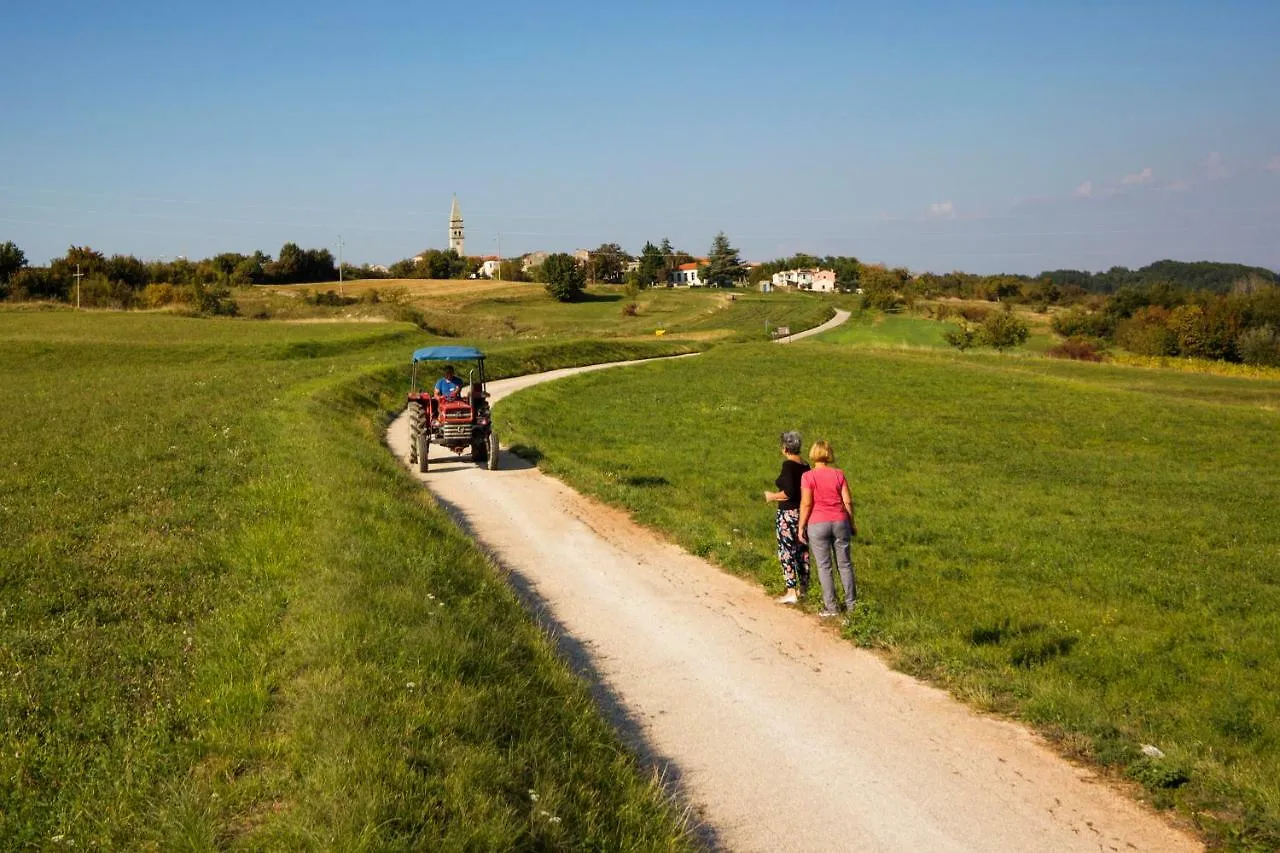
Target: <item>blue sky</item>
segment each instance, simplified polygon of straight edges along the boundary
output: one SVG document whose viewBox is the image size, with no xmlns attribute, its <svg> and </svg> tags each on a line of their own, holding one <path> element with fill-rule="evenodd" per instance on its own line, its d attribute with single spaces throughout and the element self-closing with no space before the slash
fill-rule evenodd
<svg viewBox="0 0 1280 853">
<path fill-rule="evenodd" d="M 720 229 L 752 260 L 803 251 L 847 254 L 915 269 L 1030 272 L 1061 267 L 1138 266 L 1160 258 L 1227 260 L 1280 267 L 1280 2 L 930 2 L 654 3 L 625 8 L 596 3 L 352 3 L 93 4 L 51 1 L 7 8 L 0 64 L 0 240 L 12 239 L 40 264 L 74 244 L 150 257 L 277 249 L 286 240 L 336 249 L 340 233 L 348 261 L 386 263 L 444 243 L 451 193 L 460 196 L 471 254 L 512 253 L 589 247 L 616 240 L 632 251 L 667 235 L 677 246 L 702 254 Z"/>
</svg>

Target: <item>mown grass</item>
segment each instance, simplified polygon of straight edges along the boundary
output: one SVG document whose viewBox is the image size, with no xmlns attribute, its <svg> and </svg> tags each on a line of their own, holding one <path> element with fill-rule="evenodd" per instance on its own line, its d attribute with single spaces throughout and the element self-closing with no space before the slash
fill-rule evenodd
<svg viewBox="0 0 1280 853">
<path fill-rule="evenodd" d="M 946 349 L 950 347 L 945 338 L 945 332 L 955 326 L 955 321 L 934 319 L 910 313 L 889 313 L 855 308 L 851 318 L 845 324 L 820 336 L 822 342 L 880 348 L 913 348 Z M 1060 339 L 1049 328 L 1046 316 L 1026 310 L 1017 310 L 1018 315 L 1029 325 L 1029 338 L 1015 352 L 1044 353 Z M 1000 310 L 1000 306 L 985 302 L 972 304 L 985 310 Z M 948 302 L 944 304 L 952 310 L 955 306 Z"/>
<path fill-rule="evenodd" d="M 689 846 L 681 817 L 623 747 L 496 571 L 382 447 L 389 412 L 402 404 L 408 352 L 426 338 L 411 327 L 300 326 L 135 314 L 0 313 L 0 695 L 0 848 L 207 849 L 678 849 Z M 554 348 L 513 347 L 494 359 L 498 372 L 597 360 L 599 347 L 567 344 Z M 635 357 L 675 349 L 658 344 L 616 344 L 603 354 Z"/>
<path fill-rule="evenodd" d="M 949 346 L 943 336 L 948 327 L 946 323 L 904 314 L 894 315 L 870 311 L 857 311 L 846 323 L 820 336 L 821 340 L 828 343 L 899 347 L 942 348 Z"/>
<path fill-rule="evenodd" d="M 758 499 L 777 472 L 777 435 L 786 428 L 831 440 L 853 484 L 862 536 L 854 552 L 862 603 L 844 632 L 859 643 L 884 647 L 899 667 L 937 681 L 982 708 L 1017 714 L 1057 740 L 1066 752 L 1089 758 L 1141 781 L 1156 804 L 1181 806 L 1218 844 L 1274 850 L 1280 839 L 1280 537 L 1276 511 L 1280 490 L 1280 381 L 1207 376 L 1038 359 L 803 343 L 718 349 L 694 359 L 613 374 L 592 374 L 521 392 L 498 406 L 511 439 L 537 452 L 540 466 L 664 531 L 690 550 L 779 592 L 770 509 Z M 1143 743 L 1163 749 L 1163 759 L 1142 756 Z"/>
</svg>

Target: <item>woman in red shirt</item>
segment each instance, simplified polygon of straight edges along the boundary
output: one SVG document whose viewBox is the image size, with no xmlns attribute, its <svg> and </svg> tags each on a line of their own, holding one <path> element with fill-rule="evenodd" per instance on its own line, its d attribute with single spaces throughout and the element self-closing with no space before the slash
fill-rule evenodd
<svg viewBox="0 0 1280 853">
<path fill-rule="evenodd" d="M 856 585 L 850 551 L 850 541 L 856 534 L 853 503 L 844 472 L 834 466 L 834 455 L 828 442 L 818 440 L 810 449 L 809 458 L 814 467 L 802 475 L 799 523 L 801 542 L 807 542 L 818 566 L 819 580 L 822 588 L 824 608 L 818 616 L 831 617 L 839 615 L 832 572 L 832 554 L 833 550 L 844 590 L 846 611 L 852 611 L 856 598 Z"/>
</svg>

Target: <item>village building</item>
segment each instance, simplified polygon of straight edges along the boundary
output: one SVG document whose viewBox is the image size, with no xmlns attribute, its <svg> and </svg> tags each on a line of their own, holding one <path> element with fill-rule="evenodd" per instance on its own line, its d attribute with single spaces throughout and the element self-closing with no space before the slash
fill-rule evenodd
<svg viewBox="0 0 1280 853">
<path fill-rule="evenodd" d="M 699 287 L 705 284 L 701 279 L 699 273 L 700 265 L 697 261 L 680 265 L 671 271 L 669 278 L 670 285 L 676 287 Z"/>
<path fill-rule="evenodd" d="M 774 274 L 770 281 L 770 290 L 780 288 L 792 288 L 798 290 L 832 293 L 837 291 L 837 282 L 835 270 L 815 269 L 786 270 Z"/>
<path fill-rule="evenodd" d="M 545 251 L 536 251 L 526 254 L 522 259 L 522 273 L 529 274 L 537 267 L 541 265 L 549 257 L 550 253 Z"/>
<path fill-rule="evenodd" d="M 811 289 L 816 292 L 833 293 L 837 291 L 837 282 L 835 270 L 816 270 L 813 275 Z"/>
</svg>

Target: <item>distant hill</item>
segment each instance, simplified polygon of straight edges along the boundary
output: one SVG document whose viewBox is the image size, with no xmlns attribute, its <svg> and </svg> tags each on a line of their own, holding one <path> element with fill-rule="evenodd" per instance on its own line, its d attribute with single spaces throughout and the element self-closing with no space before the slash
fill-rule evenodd
<svg viewBox="0 0 1280 853">
<path fill-rule="evenodd" d="M 1253 276 L 1272 283 L 1280 283 L 1280 275 L 1269 269 L 1238 264 L 1205 261 L 1189 262 L 1161 260 L 1137 270 L 1120 267 L 1097 273 L 1075 270 L 1044 271 L 1040 277 L 1051 281 L 1061 287 L 1077 285 L 1091 292 L 1110 293 L 1127 286 L 1138 287 L 1159 283 L 1166 283 L 1183 289 L 1206 290 L 1221 293 L 1228 292 L 1236 282 Z"/>
</svg>

